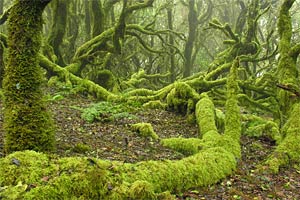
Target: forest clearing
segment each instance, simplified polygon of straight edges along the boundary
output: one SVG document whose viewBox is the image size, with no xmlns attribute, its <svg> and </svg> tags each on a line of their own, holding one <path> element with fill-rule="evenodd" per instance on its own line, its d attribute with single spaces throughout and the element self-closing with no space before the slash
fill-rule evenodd
<svg viewBox="0 0 300 200">
<path fill-rule="evenodd" d="M 300 199 L 300 65 L 298 58 L 300 51 L 300 3 L 295 0 L 266 1 L 262 0 L 220 0 L 216 1 L 178 0 L 95 0 L 91 1 L 77 0 L 23 0 L 5 1 L 0 3 L 0 191 L 0 199 L 192 199 Z"/>
</svg>

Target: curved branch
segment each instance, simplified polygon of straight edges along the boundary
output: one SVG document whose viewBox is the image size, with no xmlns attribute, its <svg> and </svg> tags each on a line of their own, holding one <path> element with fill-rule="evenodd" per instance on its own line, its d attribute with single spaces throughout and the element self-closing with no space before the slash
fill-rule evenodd
<svg viewBox="0 0 300 200">
<path fill-rule="evenodd" d="M 155 53 L 167 53 L 163 50 L 156 50 L 147 45 L 146 43 L 137 33 L 133 32 L 127 30 L 126 32 L 128 36 L 129 35 L 136 37 L 140 43 L 143 47 L 144 48 L 149 51 Z"/>
<path fill-rule="evenodd" d="M 9 7 L 0 17 L 0 25 L 4 24 L 7 20 L 10 12 L 13 6 Z"/>
<path fill-rule="evenodd" d="M 126 10 L 126 15 L 130 14 L 136 10 L 137 10 L 145 8 L 152 6 L 152 5 L 154 1 L 155 0 L 148 0 L 142 3 L 137 3 L 133 5 L 128 7 Z"/>
</svg>

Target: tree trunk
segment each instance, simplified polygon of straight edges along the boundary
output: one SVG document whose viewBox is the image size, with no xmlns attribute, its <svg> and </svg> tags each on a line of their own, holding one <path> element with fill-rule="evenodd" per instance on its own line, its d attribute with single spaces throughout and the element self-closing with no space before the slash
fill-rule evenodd
<svg viewBox="0 0 300 200">
<path fill-rule="evenodd" d="M 94 0 L 89 2 L 90 4 L 90 18 L 92 23 L 90 24 L 92 25 L 91 30 L 91 36 L 92 38 L 96 37 L 96 36 L 101 34 L 104 30 L 104 20 L 105 20 L 104 16 L 104 12 L 102 6 L 102 2 L 99 0 Z"/>
<path fill-rule="evenodd" d="M 4 0 L 3 0 L 1 1 L 0 2 L 0 15 L 4 14 L 3 13 L 4 4 Z"/>
<path fill-rule="evenodd" d="M 192 67 L 193 69 L 192 56 L 193 50 L 196 37 L 196 28 L 198 23 L 197 20 L 197 14 L 195 8 L 195 0 L 190 0 L 189 3 L 189 13 L 188 17 L 189 27 L 189 31 L 187 40 L 184 51 L 184 56 L 185 60 L 184 65 L 183 77 L 187 77 L 191 75 Z"/>
<path fill-rule="evenodd" d="M 289 11 L 291 7 L 295 0 L 285 0 L 281 7 L 279 16 L 278 27 L 279 37 L 280 35 L 279 49 L 280 57 L 277 70 L 277 76 L 280 84 L 284 85 L 288 85 L 290 87 L 296 87 L 300 84 L 297 80 L 298 76 L 298 71 L 296 65 L 298 55 L 293 55 L 293 45 L 291 44 L 292 32 L 292 24 L 291 17 Z M 292 106 L 295 100 L 292 93 L 281 89 L 278 89 L 277 95 L 279 100 L 281 111 L 282 109 L 283 114 L 287 114 Z"/>
<path fill-rule="evenodd" d="M 4 146 L 6 153 L 20 150 L 29 149 L 40 151 L 53 151 L 55 139 L 53 123 L 49 114 L 46 109 L 47 108 L 43 99 L 43 93 L 41 88 L 43 80 L 43 73 L 38 64 L 38 54 L 40 49 L 41 43 L 42 23 L 43 25 L 42 14 L 44 9 L 51 0 L 33 0 L 29 1 L 17 0 L 12 8 L 9 16 L 8 33 L 8 57 L 3 85 L 5 100 L 4 105 L 4 129 L 5 131 Z"/>
<path fill-rule="evenodd" d="M 84 1 L 84 6 L 85 16 L 84 23 L 85 21 L 84 28 L 85 26 L 86 41 L 90 40 L 91 36 L 90 37 L 91 29 L 91 19 L 89 9 L 89 1 Z"/>
<path fill-rule="evenodd" d="M 68 62 L 71 62 L 71 60 L 75 53 L 76 49 L 76 43 L 78 38 L 79 32 L 79 28 L 78 24 L 80 24 L 81 18 L 80 13 L 79 15 L 78 0 L 74 0 L 69 2 L 69 11 L 67 21 L 67 38 L 69 39 L 68 44 L 69 42 L 68 48 L 65 53 L 65 57 Z"/>
<path fill-rule="evenodd" d="M 2 82 L 4 74 L 4 45 L 0 40 L 0 88 L 2 88 Z"/>
<path fill-rule="evenodd" d="M 61 66 L 66 66 L 63 56 L 61 52 L 60 47 L 63 41 L 63 38 L 65 34 L 67 25 L 67 16 L 68 10 L 67 8 L 68 0 L 55 0 L 52 24 L 52 30 L 49 37 L 48 41 L 49 43 L 52 47 L 54 52 L 57 57 L 57 63 Z"/>
<path fill-rule="evenodd" d="M 277 72 L 279 83 L 279 87 L 277 95 L 282 113 L 289 119 L 287 121 L 283 126 L 281 131 L 283 138 L 282 142 L 277 146 L 274 152 L 266 162 L 267 165 L 271 171 L 277 173 L 280 167 L 295 162 L 299 162 L 300 158 L 300 126 L 299 122 L 300 108 L 299 81 L 298 77 L 299 73 L 296 67 L 297 58 L 300 52 L 300 44 L 293 45 L 291 44 L 292 32 L 292 23 L 289 10 L 290 10 L 295 0 L 285 0 L 281 6 L 278 24 L 278 28 L 280 39 L 279 47 L 280 57 Z"/>
<path fill-rule="evenodd" d="M 173 48 L 171 48 L 170 51 L 171 55 L 170 56 L 170 68 L 171 78 L 171 82 L 174 82 L 176 78 L 175 65 L 175 57 L 174 53 L 175 53 Z M 168 28 L 171 30 L 173 30 L 173 10 L 172 8 L 168 8 L 167 10 L 168 22 Z M 171 46 L 174 46 L 174 38 L 172 34 L 170 34 L 169 37 L 169 42 Z"/>
</svg>

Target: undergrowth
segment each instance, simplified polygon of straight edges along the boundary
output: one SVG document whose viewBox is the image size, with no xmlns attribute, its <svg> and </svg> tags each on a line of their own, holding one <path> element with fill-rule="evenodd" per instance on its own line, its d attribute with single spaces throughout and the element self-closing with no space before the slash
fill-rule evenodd
<svg viewBox="0 0 300 200">
<path fill-rule="evenodd" d="M 108 121 L 112 121 L 123 118 L 131 119 L 135 119 L 138 117 L 135 115 L 130 113 L 136 109 L 132 106 L 127 104 L 117 104 L 110 102 L 102 101 L 97 103 L 93 104 L 86 108 L 81 108 L 76 106 L 72 106 L 70 107 L 82 111 L 81 118 L 84 120 L 90 123 L 94 122 L 95 121 L 101 121 L 103 122 Z"/>
</svg>

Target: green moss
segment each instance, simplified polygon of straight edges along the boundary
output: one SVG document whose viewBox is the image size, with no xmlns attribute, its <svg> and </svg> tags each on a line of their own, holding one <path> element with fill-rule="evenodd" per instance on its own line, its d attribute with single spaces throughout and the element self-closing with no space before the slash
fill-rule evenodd
<svg viewBox="0 0 300 200">
<path fill-rule="evenodd" d="M 0 88 L 0 100 L 2 101 L 4 99 L 4 95 L 2 90 Z"/>
<path fill-rule="evenodd" d="M 79 77 L 71 73 L 65 68 L 63 68 L 50 61 L 45 57 L 41 55 L 39 55 L 39 62 L 41 66 L 46 68 L 48 70 L 58 75 L 59 77 L 60 78 L 64 80 L 71 85 L 75 85 L 80 86 L 81 90 L 77 91 L 80 92 L 87 92 L 95 97 L 99 100 L 116 100 L 120 99 L 120 96 L 115 95 L 107 90 L 101 86 L 89 80 L 86 80 Z"/>
<path fill-rule="evenodd" d="M 158 135 L 154 132 L 152 125 L 149 123 L 136 123 L 138 124 L 133 124 L 131 127 L 133 131 L 137 132 L 140 136 L 153 139 L 155 140 L 159 139 Z"/>
<path fill-rule="evenodd" d="M 155 194 L 154 191 L 153 187 L 150 183 L 146 181 L 142 181 L 138 180 L 139 181 L 135 181 L 131 186 L 129 190 L 129 195 L 131 199 L 153 199 L 153 200 L 157 199 Z"/>
<path fill-rule="evenodd" d="M 224 134 L 229 136 L 230 137 L 235 141 L 239 141 L 240 140 L 241 130 L 241 122 L 240 109 L 238 105 L 237 95 L 239 91 L 238 80 L 238 71 L 239 61 L 237 58 L 233 63 L 228 77 L 227 80 L 227 98 L 225 106 L 226 110 L 225 117 L 225 129 Z"/>
<path fill-rule="evenodd" d="M 264 136 L 269 138 L 273 140 L 278 144 L 281 142 L 282 138 L 278 125 L 275 122 L 264 119 L 257 116 L 249 115 L 243 117 L 245 118 L 243 119 L 244 123 L 243 131 L 245 135 L 252 137 L 260 137 Z"/>
<path fill-rule="evenodd" d="M 266 162 L 266 164 L 272 172 L 277 173 L 278 173 L 280 167 L 283 166 L 290 165 L 290 163 L 299 163 L 300 159 L 300 125 L 299 121 L 300 111 L 300 103 L 298 103 L 293 106 L 290 117 L 282 129 L 283 135 L 286 137 L 284 137 L 282 142 L 276 147 L 275 151 L 271 156 Z"/>
<path fill-rule="evenodd" d="M 241 149 L 239 141 L 232 138 L 231 136 L 227 135 L 221 135 L 216 132 L 212 131 L 208 131 L 203 137 L 203 144 L 202 148 L 205 149 L 211 148 L 214 147 L 220 147 L 227 151 L 235 156 L 235 158 L 240 158 L 241 156 Z"/>
<path fill-rule="evenodd" d="M 130 79 L 121 83 L 121 88 L 125 89 L 130 88 L 150 88 L 152 87 L 150 81 L 146 78 L 146 74 L 144 70 L 139 70 L 139 71 L 133 74 L 132 74 Z"/>
<path fill-rule="evenodd" d="M 196 117 L 199 128 L 199 132 L 203 135 L 208 132 L 210 131 L 214 131 L 217 132 L 217 128 L 215 122 L 215 110 L 213 102 L 210 99 L 206 93 L 202 93 L 204 94 L 201 94 L 201 98 L 196 105 Z"/>
<path fill-rule="evenodd" d="M 169 148 L 177 151 L 185 155 L 192 155 L 198 153 L 202 148 L 202 140 L 197 138 L 170 138 L 166 139 L 162 139 L 161 142 L 162 145 Z"/>
<path fill-rule="evenodd" d="M 292 53 L 292 46 L 291 41 L 293 32 L 292 27 L 292 21 L 290 13 L 290 9 L 295 1 L 285 0 L 282 4 L 280 10 L 278 22 L 277 26 L 280 38 L 279 47 L 280 58 L 277 69 L 277 76 L 280 84 L 287 85 L 298 88 L 299 82 L 298 77 L 299 73 L 296 65 L 298 54 Z M 288 114 L 292 105 L 296 102 L 295 98 L 292 98 L 292 93 L 278 88 L 277 94 L 277 98 L 279 99 L 280 108 L 283 114 Z"/>
<path fill-rule="evenodd" d="M 20 182 L 24 183 L 22 184 L 40 183 L 43 176 L 48 176 L 57 170 L 55 165 L 51 165 L 49 159 L 46 155 L 41 153 L 37 153 L 33 151 L 25 151 L 23 152 L 17 152 L 13 154 L 8 155 L 6 158 L 1 160 L 0 165 L 0 186 L 5 186 L 16 185 Z M 5 176 L 8 175 L 10 176 Z"/>
<path fill-rule="evenodd" d="M 5 98 L 4 105 L 4 127 L 5 133 L 4 144 L 4 148 L 7 153 L 20 150 L 30 149 L 40 151 L 54 151 L 55 145 L 54 126 L 49 113 L 47 111 L 47 107 L 43 98 L 43 93 L 41 88 L 43 81 L 43 73 L 38 63 L 38 55 L 41 43 L 41 35 L 43 22 L 42 17 L 42 12 L 49 1 L 25 1 L 17 0 L 11 9 L 8 21 L 8 57 L 6 65 L 6 72 L 3 82 L 3 90 Z"/>
<path fill-rule="evenodd" d="M 222 133 L 223 131 L 224 133 L 225 125 L 225 115 L 221 110 L 216 108 L 215 111 L 215 120 L 218 131 Z"/>
<path fill-rule="evenodd" d="M 21 182 L 18 183 L 18 184 L 12 187 L 8 187 L 6 186 L 1 188 L 0 186 L 0 191 L 3 191 L 2 193 L 0 192 L 0 197 L 4 199 L 8 199 L 13 200 L 22 199 L 22 196 L 25 194 L 28 187 L 28 185 Z"/>
<path fill-rule="evenodd" d="M 150 101 L 146 103 L 143 104 L 144 109 L 145 108 L 152 109 L 163 109 L 163 110 L 168 106 L 164 103 L 163 103 L 159 100 L 153 100 L 155 101 Z"/>
<path fill-rule="evenodd" d="M 96 83 L 103 87 L 104 88 L 108 90 L 111 90 L 115 84 L 115 80 L 114 76 L 111 71 L 107 70 L 99 70 L 101 71 L 97 71 L 94 76 L 91 80 Z"/>
<path fill-rule="evenodd" d="M 59 168 L 56 173 L 60 173 L 57 175 L 53 174 L 53 176 L 48 180 L 46 184 L 41 185 L 31 190 L 24 195 L 24 199 L 55 199 L 59 198 L 66 199 L 101 199 L 105 197 L 108 192 L 109 188 L 110 180 L 108 176 L 108 171 L 103 167 L 107 167 L 103 161 L 102 163 L 95 160 L 83 158 L 64 158 L 56 161 Z"/>
<path fill-rule="evenodd" d="M 139 199 L 139 197 L 146 197 L 144 199 L 163 199 L 162 196 L 166 196 L 166 199 L 173 199 L 171 195 L 165 191 L 178 192 L 186 190 L 192 187 L 205 186 L 216 183 L 222 178 L 232 173 L 236 165 L 236 161 L 233 155 L 222 148 L 216 147 L 203 150 L 192 156 L 176 161 L 147 161 L 131 164 L 120 162 L 113 162 L 105 161 L 89 158 L 64 158 L 50 157 L 45 154 L 37 153 L 32 151 L 18 152 L 12 154 L 4 158 L 0 158 L 0 197 L 3 198 L 15 196 L 19 199 L 124 199 Z M 16 164 L 16 159 L 21 164 Z"/>
<path fill-rule="evenodd" d="M 166 98 L 168 107 L 168 109 L 176 111 L 176 112 L 184 114 L 189 113 L 195 110 L 195 105 L 196 103 L 199 99 L 199 94 L 192 88 L 187 84 L 182 82 L 178 82 L 174 84 L 174 88 L 169 92 Z"/>
<path fill-rule="evenodd" d="M 134 89 L 129 91 L 124 94 L 124 96 L 128 96 L 126 97 L 131 96 L 151 96 L 155 94 L 155 91 L 147 89 L 142 88 L 140 89 Z"/>
<path fill-rule="evenodd" d="M 88 145 L 80 143 L 79 143 L 75 145 L 72 149 L 73 152 L 80 153 L 84 153 L 91 150 L 91 147 Z"/>
<path fill-rule="evenodd" d="M 167 192 L 163 192 L 157 195 L 157 199 L 160 200 L 176 200 L 176 196 L 171 194 L 169 191 L 165 191 Z"/>
<path fill-rule="evenodd" d="M 126 182 L 131 182 L 134 180 L 145 180 L 153 185 L 154 191 L 159 192 L 166 191 L 177 192 L 185 190 L 185 189 L 197 186 L 204 186 L 208 184 L 212 184 L 229 173 L 230 174 L 235 168 L 236 163 L 233 155 L 229 153 L 221 148 L 212 148 L 202 151 L 194 155 L 178 161 L 151 161 L 138 163 L 134 167 L 122 166 L 127 175 L 125 178 Z"/>
</svg>

